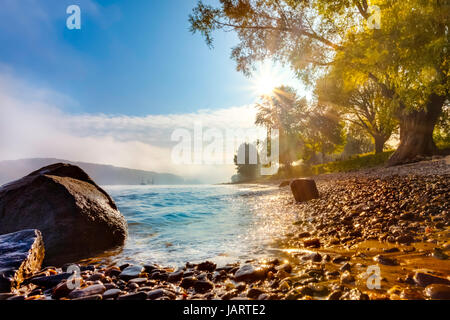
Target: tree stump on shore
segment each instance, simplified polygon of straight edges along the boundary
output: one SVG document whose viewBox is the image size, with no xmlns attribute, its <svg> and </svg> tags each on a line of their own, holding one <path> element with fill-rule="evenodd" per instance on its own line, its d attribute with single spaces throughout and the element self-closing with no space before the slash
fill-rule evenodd
<svg viewBox="0 0 450 320">
<path fill-rule="evenodd" d="M 295 179 L 297 180 L 293 180 L 290 184 L 291 190 L 293 194 L 296 201 L 297 202 L 305 202 L 310 200 L 320 198 L 319 194 L 315 181 L 312 179 Z"/>
</svg>

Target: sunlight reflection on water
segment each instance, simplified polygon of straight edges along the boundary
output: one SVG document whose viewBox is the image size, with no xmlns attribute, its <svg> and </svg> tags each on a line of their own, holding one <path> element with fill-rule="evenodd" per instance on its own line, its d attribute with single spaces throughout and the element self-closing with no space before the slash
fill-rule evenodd
<svg viewBox="0 0 450 320">
<path fill-rule="evenodd" d="M 231 262 L 275 255 L 278 251 L 276 240 L 282 237 L 295 218 L 294 214 L 280 209 L 278 198 L 278 188 L 258 185 L 207 185 L 203 186 L 105 186 L 106 191 L 112 196 L 129 225 L 129 238 L 121 251 L 110 252 L 96 258 L 104 264 L 129 262 L 136 263 L 155 263 L 167 266 L 181 265 L 188 261 L 193 262 L 212 260 L 220 265 Z"/>
</svg>

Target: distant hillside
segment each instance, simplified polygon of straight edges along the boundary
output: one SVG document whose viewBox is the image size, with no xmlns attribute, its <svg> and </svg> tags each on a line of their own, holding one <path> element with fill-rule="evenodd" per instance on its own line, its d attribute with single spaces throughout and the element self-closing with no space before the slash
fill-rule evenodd
<svg viewBox="0 0 450 320">
<path fill-rule="evenodd" d="M 166 185 L 189 184 L 196 184 L 200 182 L 196 181 L 191 181 L 183 179 L 182 177 L 171 174 L 161 173 L 117 167 L 92 163 L 76 162 L 58 159 L 44 158 L 37 158 L 33 159 L 28 159 L 0 161 L 0 185 L 20 178 L 42 167 L 55 163 L 68 163 L 76 165 L 80 167 L 92 177 L 94 181 L 100 185 L 136 185 L 145 184 Z"/>
</svg>

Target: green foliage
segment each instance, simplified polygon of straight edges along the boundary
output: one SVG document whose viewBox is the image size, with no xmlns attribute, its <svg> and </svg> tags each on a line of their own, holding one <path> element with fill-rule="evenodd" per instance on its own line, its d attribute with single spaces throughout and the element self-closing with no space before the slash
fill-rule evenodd
<svg viewBox="0 0 450 320">
<path fill-rule="evenodd" d="M 388 151 L 378 154 L 368 154 L 358 155 L 351 158 L 347 160 L 334 162 L 313 166 L 312 169 L 313 174 L 316 175 L 325 173 L 342 172 L 356 171 L 361 169 L 374 167 L 379 166 L 385 164 L 390 157 L 394 151 Z"/>
<path fill-rule="evenodd" d="M 384 143 L 389 139 L 394 131 L 397 127 L 398 123 L 394 116 L 395 110 L 395 104 L 384 96 L 380 87 L 370 79 L 365 83 L 354 88 L 345 88 L 342 82 L 335 78 L 332 73 L 319 81 L 316 86 L 316 91 L 319 101 L 330 105 L 345 118 L 347 122 L 364 130 L 371 136 L 376 146 L 381 149 L 377 151 L 382 151 Z"/>
<path fill-rule="evenodd" d="M 328 154 L 337 153 L 341 152 L 343 149 L 345 141 L 344 124 L 337 113 L 333 110 L 321 105 L 317 105 L 305 115 L 305 124 L 300 128 L 299 133 L 300 139 L 303 143 L 302 149 L 300 153 L 302 159 L 308 162 L 316 162 L 316 154 L 320 153 L 323 157 Z"/>
<path fill-rule="evenodd" d="M 445 149 L 450 148 L 450 106 L 447 104 L 444 108 L 444 109 L 440 118 L 435 128 L 433 137 L 436 144 L 439 149 Z"/>
<path fill-rule="evenodd" d="M 279 130 L 279 145 L 280 163 L 287 167 L 293 162 L 298 159 L 297 155 L 297 151 L 300 147 L 298 133 L 296 129 L 299 119 L 297 115 L 306 111 L 307 105 L 306 99 L 300 99 L 293 88 L 284 86 L 275 89 L 272 96 L 265 95 L 261 97 L 261 102 L 256 105 L 258 112 L 256 116 L 255 124 L 261 126 L 266 127 L 269 131 L 274 130 Z"/>
<path fill-rule="evenodd" d="M 278 129 L 280 142 L 280 161 L 286 168 L 290 167 L 292 163 L 300 158 L 304 160 L 313 160 L 318 153 L 324 155 L 342 151 L 345 140 L 344 129 L 344 125 L 340 119 L 339 115 L 332 110 L 321 105 L 314 105 L 310 106 L 305 98 L 299 98 L 293 88 L 283 86 L 275 89 L 273 96 L 262 96 L 262 102 L 257 105 L 258 111 L 256 118 L 255 124 L 266 127 L 270 130 Z"/>
<path fill-rule="evenodd" d="M 373 152 L 374 148 L 373 142 L 369 135 L 360 127 L 356 125 L 350 125 L 347 130 L 346 141 L 344 149 L 342 155 L 344 158 L 359 154 L 363 154 Z"/>
</svg>

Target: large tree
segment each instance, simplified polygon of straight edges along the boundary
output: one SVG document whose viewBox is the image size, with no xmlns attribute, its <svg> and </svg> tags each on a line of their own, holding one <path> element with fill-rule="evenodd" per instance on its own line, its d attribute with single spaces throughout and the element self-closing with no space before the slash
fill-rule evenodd
<svg viewBox="0 0 450 320">
<path fill-rule="evenodd" d="M 220 4 L 216 7 L 199 2 L 190 17 L 192 31 L 202 33 L 208 44 L 212 45 L 214 30 L 232 30 L 236 32 L 240 41 L 232 51 L 232 57 L 237 63 L 237 69 L 247 74 L 251 72 L 257 62 L 269 58 L 288 63 L 305 82 L 312 84 L 326 73 L 331 72 L 339 76 L 344 85 L 354 86 L 372 80 L 381 88 L 383 95 L 395 104 L 400 127 L 400 146 L 390 160 L 390 164 L 398 164 L 414 158 L 418 155 L 431 155 L 438 151 L 432 137 L 434 127 L 449 96 L 449 32 L 447 24 L 450 6 L 442 0 L 374 0 L 370 3 L 381 9 L 381 25 L 379 29 L 372 22 L 376 8 L 370 7 L 367 0 L 219 0 Z"/>
</svg>

